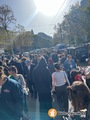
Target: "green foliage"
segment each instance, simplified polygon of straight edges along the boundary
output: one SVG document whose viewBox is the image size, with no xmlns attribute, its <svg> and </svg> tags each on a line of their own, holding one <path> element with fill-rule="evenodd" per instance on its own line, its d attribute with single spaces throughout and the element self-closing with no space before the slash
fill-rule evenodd
<svg viewBox="0 0 90 120">
<path fill-rule="evenodd" d="M 0 6 L 0 26 L 2 26 L 7 32 L 7 29 L 12 22 L 13 24 L 15 20 L 13 12 L 11 8 L 7 5 L 4 5 Z"/>
<path fill-rule="evenodd" d="M 3 28 L 2 35 L 0 39 L 2 41 L 0 44 L 4 44 L 5 47 L 7 47 L 9 45 L 10 48 L 12 52 L 13 55 L 12 42 L 11 42 L 9 31 L 8 28 L 9 28 L 10 24 L 14 23 L 15 21 L 14 15 L 12 9 L 8 5 L 2 5 L 2 6 L 0 6 L 0 26 Z M 2 42 L 4 42 L 2 43 Z"/>
<path fill-rule="evenodd" d="M 13 30 L 12 29 L 11 31 L 7 29 L 10 27 L 10 24 L 15 24 L 13 23 L 17 20 L 15 20 L 13 12 L 11 8 L 7 5 L 4 5 L 0 6 L 0 28 L 1 26 L 0 30 L 1 28 L 0 33 L 0 44 L 4 44 L 6 49 L 11 50 L 13 54 L 13 49 L 24 51 L 25 51 L 26 48 L 34 49 L 39 48 L 48 47 L 52 46 L 52 43 L 54 43 L 50 40 L 43 38 L 38 35 L 35 35 L 33 31 L 34 30 L 28 31 L 26 31 L 24 27 L 25 26 L 23 26 L 19 24 L 16 25 Z"/>
<path fill-rule="evenodd" d="M 32 45 L 32 49 L 44 48 L 51 47 L 52 43 L 52 41 L 50 40 L 43 39 L 37 35 L 34 35 L 33 38 Z"/>
<path fill-rule="evenodd" d="M 82 0 L 81 5 L 81 7 L 78 3 L 70 8 L 69 13 L 64 16 L 64 19 L 61 24 L 59 24 L 55 27 L 56 33 L 54 35 L 54 42 L 56 45 L 57 41 L 59 43 L 63 43 L 71 45 L 74 44 L 72 45 L 76 44 L 79 45 L 79 44 L 88 42 L 89 41 L 90 43 L 90 34 L 89 36 L 90 32 L 90 0 Z"/>
</svg>

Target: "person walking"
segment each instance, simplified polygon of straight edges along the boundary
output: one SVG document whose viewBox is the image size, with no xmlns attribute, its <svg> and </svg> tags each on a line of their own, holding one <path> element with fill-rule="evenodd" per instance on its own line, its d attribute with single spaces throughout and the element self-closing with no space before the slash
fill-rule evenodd
<svg viewBox="0 0 90 120">
<path fill-rule="evenodd" d="M 67 76 L 66 72 L 62 70 L 60 70 L 60 65 L 57 63 L 54 65 L 55 71 L 52 75 L 52 89 L 56 91 L 56 95 L 58 104 L 59 106 L 59 110 L 62 111 L 68 112 L 68 94 L 66 82 L 69 86 L 70 84 L 70 83 Z"/>
<path fill-rule="evenodd" d="M 27 69 L 26 67 L 27 75 L 27 79 L 26 77 L 27 85 L 31 94 L 31 97 L 34 97 L 35 100 L 37 97 L 37 92 L 33 81 L 32 74 L 33 76 L 33 71 L 35 67 L 35 63 L 34 65 L 30 60 L 26 60 L 25 62 Z"/>
<path fill-rule="evenodd" d="M 40 57 L 42 58 L 40 59 L 38 64 L 33 71 L 33 80 L 35 84 L 35 86 L 37 90 L 39 99 L 40 107 L 40 117 L 41 119 L 39 120 L 51 120 L 51 118 L 49 118 L 47 112 L 48 114 L 48 110 L 52 108 L 52 102 L 51 91 L 52 79 L 49 69 L 48 71 L 47 63 L 44 57 Z"/>
<path fill-rule="evenodd" d="M 17 68 L 15 66 L 11 66 L 11 68 L 10 66 L 8 70 L 9 74 L 9 78 L 10 78 L 17 81 L 22 87 L 23 88 L 24 96 L 24 111 L 27 115 L 28 113 L 27 100 L 28 91 L 29 91 L 26 87 L 26 83 L 23 76 L 24 75 L 18 74 Z"/>
</svg>

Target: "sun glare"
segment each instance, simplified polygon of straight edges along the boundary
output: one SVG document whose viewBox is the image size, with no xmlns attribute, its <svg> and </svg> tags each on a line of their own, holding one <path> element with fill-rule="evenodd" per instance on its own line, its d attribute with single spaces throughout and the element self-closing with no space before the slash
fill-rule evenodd
<svg viewBox="0 0 90 120">
<path fill-rule="evenodd" d="M 52 16 L 56 14 L 58 13 L 56 12 L 58 12 L 62 5 L 64 0 L 35 0 L 35 3 L 38 10 L 40 12 L 43 14 L 47 15 L 48 16 Z"/>
</svg>

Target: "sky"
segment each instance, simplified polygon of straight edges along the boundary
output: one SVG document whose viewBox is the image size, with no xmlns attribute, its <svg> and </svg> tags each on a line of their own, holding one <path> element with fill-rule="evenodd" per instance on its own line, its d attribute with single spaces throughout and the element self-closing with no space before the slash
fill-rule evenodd
<svg viewBox="0 0 90 120">
<path fill-rule="evenodd" d="M 53 36 L 54 32 L 55 32 L 54 27 L 54 26 L 58 24 L 56 23 L 61 23 L 63 19 L 63 15 L 68 12 L 68 9 L 69 11 L 71 5 L 73 5 L 78 1 L 80 2 L 81 0 L 37 0 L 37 3 L 36 0 L 0 0 L 0 6 L 4 4 L 5 4 L 11 7 L 13 12 L 14 12 L 14 16 L 16 19 L 16 24 L 20 24 L 24 26 L 26 30 L 26 31 L 30 31 L 33 30 L 35 34 L 38 34 L 39 32 L 43 32 L 48 35 Z M 56 3 L 53 2 L 57 1 L 56 2 Z M 47 3 L 44 2 L 46 1 Z M 48 8 L 49 6 L 49 10 Z M 46 11 L 46 15 L 45 13 Z M 54 12 L 54 16 L 53 14 Z M 40 4 L 41 3 L 43 4 Z M 54 11 L 51 11 L 52 10 Z"/>
</svg>

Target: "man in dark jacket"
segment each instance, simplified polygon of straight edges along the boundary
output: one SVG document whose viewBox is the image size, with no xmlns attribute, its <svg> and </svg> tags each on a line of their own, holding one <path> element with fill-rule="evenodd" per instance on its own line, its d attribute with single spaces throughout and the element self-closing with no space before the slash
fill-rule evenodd
<svg viewBox="0 0 90 120">
<path fill-rule="evenodd" d="M 31 63 L 31 61 L 30 60 L 26 60 L 25 62 L 26 66 L 26 72 L 27 70 L 26 79 L 27 87 L 29 88 L 31 95 L 32 98 L 33 96 L 36 100 L 37 97 L 37 94 L 35 86 L 33 81 L 32 74 L 34 67 L 35 69 L 35 64 Z"/>
<path fill-rule="evenodd" d="M 52 59 L 54 63 L 58 62 L 58 55 L 56 51 L 54 51 L 54 53 L 52 55 Z"/>
<path fill-rule="evenodd" d="M 26 57 L 22 57 L 21 62 L 21 63 L 23 70 L 23 76 L 25 79 L 26 81 L 27 77 L 27 74 L 28 70 L 26 65 L 25 62 L 27 59 Z"/>
<path fill-rule="evenodd" d="M 2 70 L 0 70 L 0 120 L 20 120 L 21 116 L 22 118 L 23 106 L 23 92 L 22 88 L 19 83 L 13 80 L 11 80 L 5 76 Z M 1 77 L 2 76 L 4 77 Z"/>
</svg>

